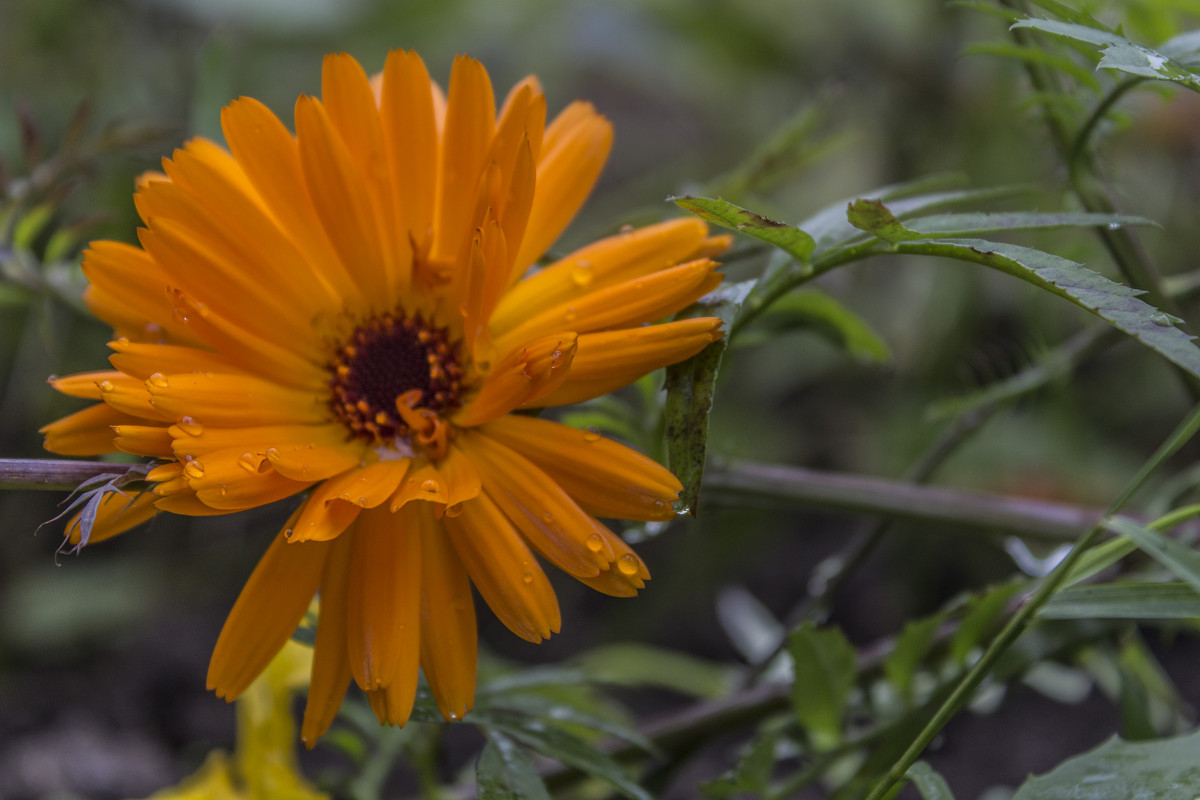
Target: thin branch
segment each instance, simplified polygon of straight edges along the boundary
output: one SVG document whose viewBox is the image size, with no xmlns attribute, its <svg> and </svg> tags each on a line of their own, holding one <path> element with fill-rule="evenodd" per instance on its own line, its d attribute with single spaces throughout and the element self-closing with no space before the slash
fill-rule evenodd
<svg viewBox="0 0 1200 800">
<path fill-rule="evenodd" d="M 748 462 L 729 462 L 711 467 L 706 477 L 706 500 L 710 502 L 744 501 L 748 498 L 860 514 L 877 514 L 921 522 L 993 532 L 1013 533 L 1028 538 L 1059 542 L 1076 541 L 1080 531 L 1092 527 L 1102 515 L 1102 510 L 1040 500 L 994 495 L 973 491 L 921 486 L 913 483 L 856 475 L 839 474 L 789 466 Z"/>
<path fill-rule="evenodd" d="M 131 465 L 123 462 L 81 461 L 41 459 L 0 459 L 0 490 L 34 490 L 71 491 L 85 481 L 104 474 L 120 474 L 126 472 Z"/>
</svg>

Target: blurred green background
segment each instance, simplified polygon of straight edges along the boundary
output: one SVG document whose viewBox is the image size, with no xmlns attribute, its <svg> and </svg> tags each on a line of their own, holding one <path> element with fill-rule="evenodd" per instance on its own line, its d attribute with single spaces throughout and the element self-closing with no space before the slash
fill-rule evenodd
<svg viewBox="0 0 1200 800">
<path fill-rule="evenodd" d="M 82 143 L 118 137 L 125 145 L 96 154 L 76 145 L 59 160 L 70 174 L 69 191 L 55 191 L 55 223 L 91 237 L 135 241 L 132 179 L 193 133 L 219 137 L 219 109 L 238 94 L 258 97 L 289 123 L 296 95 L 319 92 L 322 54 L 346 50 L 375 72 L 391 47 L 416 48 L 442 83 L 457 52 L 483 59 L 499 93 L 528 72 L 541 77 L 552 113 L 577 97 L 589 99 L 616 124 L 614 153 L 598 189 L 557 249 L 678 212 L 664 197 L 733 186 L 721 180 L 798 113 L 811 113 L 812 129 L 792 164 L 727 198 L 793 223 L 836 200 L 890 183 L 948 171 L 965 173 L 971 186 L 1029 182 L 1042 188 L 1027 205 L 1058 209 L 1064 180 L 1017 64 L 966 50 L 974 43 L 1005 41 L 1004 21 L 932 0 L 823 2 L 684 0 L 637 2 L 437 0 L 139 0 L 4 0 L 0 5 L 0 154 L 9 195 L 55 156 L 82 102 L 91 112 Z M 58 513 L 55 493 L 4 492 L 0 508 L 0 797 L 120 797 L 144 795 L 191 772 L 213 746 L 231 744 L 233 710 L 203 691 L 208 654 L 227 609 L 287 508 L 196 521 L 166 518 L 79 556 L 55 556 L 60 525 L 38 526 Z M 872 324 L 892 350 L 886 366 L 862 365 L 811 332 L 795 331 L 728 353 L 713 419 L 712 454 L 897 477 L 939 430 L 930 406 L 1011 374 L 1089 322 L 1085 314 L 1024 284 L 962 264 L 880 259 L 827 275 L 819 284 Z M 743 586 L 780 617 L 803 596 L 811 569 L 857 528 L 854 520 L 832 515 L 707 507 L 696 524 L 679 523 L 641 547 L 655 579 L 636 603 L 596 597 L 554 575 L 564 606 L 564 633 L 537 649 L 515 640 L 489 618 L 481 625 L 487 647 L 515 661 L 553 661 L 605 641 L 645 641 L 725 661 L 739 658 L 717 618 L 720 591 Z M 1072 380 L 1049 388 L 994 419 L 937 474 L 937 483 L 1103 506 L 1190 404 L 1165 362 L 1124 341 L 1086 364 Z M 1164 227 L 1143 233 L 1146 249 L 1166 275 L 1193 269 L 1200 246 L 1200 103 L 1195 95 L 1147 91 L 1122 102 L 1128 121 L 1108 135 L 1101 150 L 1123 211 L 1152 217 Z M 82 405 L 48 389 L 46 376 L 104 367 L 108 331 L 70 306 L 81 287 L 70 268 L 55 275 L 55 291 L 13 291 L 0 304 L 0 457 L 40 457 L 38 427 Z M 892 633 L 911 615 L 929 612 L 956 591 L 1001 578 L 1014 568 L 999 544 L 908 527 L 897 531 L 840 599 L 834 618 L 858 644 Z M 1010 784 L 1104 738 L 1116 713 L 1095 699 L 1001 763 L 982 757 L 995 728 L 967 719 L 939 767 L 966 798 L 995 783 Z M 1186 4 L 1093 4 L 1152 44 L 1186 16 Z M 1086 231 L 1021 239 L 1113 274 Z M 1017 692 L 1001 730 L 1058 713 L 1050 701 Z M 731 260 L 730 277 L 751 277 L 764 263 L 754 254 Z M 639 710 L 656 711 L 670 698 L 633 698 Z"/>
</svg>

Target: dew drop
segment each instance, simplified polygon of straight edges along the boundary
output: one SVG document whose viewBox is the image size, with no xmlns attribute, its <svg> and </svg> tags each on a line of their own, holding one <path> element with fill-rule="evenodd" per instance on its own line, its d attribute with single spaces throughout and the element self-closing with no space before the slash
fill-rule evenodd
<svg viewBox="0 0 1200 800">
<path fill-rule="evenodd" d="M 184 471 L 188 477 L 195 479 L 199 479 L 203 477 L 205 473 L 202 463 L 198 460 L 192 460 L 186 464 Z"/>
<path fill-rule="evenodd" d="M 547 523 L 553 523 L 555 518 L 553 513 L 547 511 L 542 514 L 543 520 Z"/>
<path fill-rule="evenodd" d="M 223 497 L 227 495 L 228 490 L 227 485 L 221 485 L 219 489 L 219 494 Z"/>
<path fill-rule="evenodd" d="M 156 372 L 149 377 L 147 382 L 153 386 L 160 388 L 165 388 L 169 385 L 166 376 L 160 372 Z"/>
<path fill-rule="evenodd" d="M 104 380 L 99 382 L 98 386 L 101 391 L 105 393 L 114 391 L 115 387 L 112 381 L 108 380 Z"/>
<path fill-rule="evenodd" d="M 590 534 L 586 540 L 586 545 L 589 550 L 595 553 L 600 552 L 603 548 L 603 542 L 602 537 L 598 534 Z"/>
<path fill-rule="evenodd" d="M 458 516 L 462 513 L 463 504 L 460 502 L 446 506 L 443 514 L 447 517 L 454 518 Z"/>
<path fill-rule="evenodd" d="M 368 502 L 367 498 L 361 496 L 357 498 L 356 503 L 358 505 L 361 507 L 366 507 Z"/>
<path fill-rule="evenodd" d="M 639 570 L 637 557 L 630 553 L 626 553 L 617 560 L 617 565 L 620 572 L 627 576 L 634 576 Z"/>
<path fill-rule="evenodd" d="M 653 501 L 652 508 L 656 514 L 661 514 L 666 512 L 668 507 L 666 502 L 660 499 L 656 499 Z"/>
<path fill-rule="evenodd" d="M 587 260 L 580 260 L 573 265 L 570 270 L 570 278 L 575 285 L 581 288 L 586 287 L 592 283 L 594 279 L 594 272 L 591 262 Z"/>
<path fill-rule="evenodd" d="M 190 416 L 184 416 L 178 421 L 177 426 L 181 431 L 190 436 L 198 436 L 202 434 L 204 429 L 202 424 Z"/>
<path fill-rule="evenodd" d="M 583 441 L 591 443 L 597 441 L 601 438 L 601 434 L 593 428 L 589 427 L 583 434 Z"/>
<path fill-rule="evenodd" d="M 440 487 L 437 481 L 431 480 L 424 480 L 420 487 L 422 491 L 433 493 L 437 493 Z"/>
<path fill-rule="evenodd" d="M 522 579 L 525 584 L 531 584 L 533 581 L 533 575 L 531 572 L 527 572 L 523 575 Z"/>
<path fill-rule="evenodd" d="M 253 472 L 257 471 L 259 464 L 259 459 L 253 454 L 249 452 L 245 452 L 238 458 L 238 465 L 249 472 Z"/>
<path fill-rule="evenodd" d="M 572 322 L 576 319 L 577 313 L 576 309 L 573 307 L 569 307 L 564 314 L 564 318 L 566 322 Z"/>
<path fill-rule="evenodd" d="M 277 448 L 271 447 L 266 450 L 265 453 L 266 457 L 273 462 L 277 460 L 280 456 L 279 452 Z"/>
<path fill-rule="evenodd" d="M 1175 323 L 1175 319 L 1171 315 L 1164 312 L 1159 311 L 1151 314 L 1151 320 L 1155 325 L 1163 327 L 1173 327 Z"/>
</svg>

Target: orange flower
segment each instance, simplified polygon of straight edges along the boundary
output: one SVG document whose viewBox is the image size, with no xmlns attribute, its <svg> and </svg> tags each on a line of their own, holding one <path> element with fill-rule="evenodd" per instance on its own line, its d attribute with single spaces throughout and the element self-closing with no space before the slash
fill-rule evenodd
<svg viewBox="0 0 1200 800">
<path fill-rule="evenodd" d="M 572 403 L 615 390 L 654 369 L 689 357 L 722 335 L 713 317 L 648 325 L 690 304 L 721 281 L 710 257 L 729 245 L 696 220 L 677 220 L 613 236 L 530 272 L 582 204 L 607 158 L 612 126 L 587 103 L 574 102 L 546 126 L 544 94 L 532 76 L 514 87 L 497 113 L 489 77 L 478 61 L 457 58 L 445 97 L 415 53 L 396 51 L 374 81 L 346 54 L 325 58 L 321 100 L 304 95 L 295 104 L 295 136 L 261 103 L 242 97 L 223 110 L 222 125 L 229 149 L 194 138 L 138 186 L 139 247 L 99 241 L 85 254 L 88 305 L 115 329 L 111 370 L 52 380 L 65 393 L 102 402 L 43 428 L 49 450 L 78 456 L 121 451 L 163 460 L 148 476 L 154 489 L 134 499 L 110 494 L 101 506 L 88 541 L 107 539 L 163 510 L 187 515 L 224 514 L 308 492 L 250 577 L 218 638 L 208 684 L 227 700 L 238 696 L 280 651 L 319 590 L 322 610 L 302 737 L 311 746 L 332 720 L 351 678 L 366 692 L 380 721 L 402 725 L 409 716 L 421 667 L 444 716 L 457 719 L 473 706 L 477 640 L 471 582 L 506 627 L 535 643 L 560 629 L 558 601 L 533 552 L 602 593 L 631 597 L 650 576 L 640 558 L 596 518 L 669 520 L 681 484 L 662 466 L 614 441 L 513 411 Z M 79 519 L 67 531 L 79 542 Z"/>
</svg>

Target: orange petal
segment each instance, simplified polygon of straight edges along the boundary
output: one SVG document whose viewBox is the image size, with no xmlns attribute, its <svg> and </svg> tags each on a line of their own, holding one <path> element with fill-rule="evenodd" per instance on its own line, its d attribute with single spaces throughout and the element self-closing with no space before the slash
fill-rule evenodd
<svg viewBox="0 0 1200 800">
<path fill-rule="evenodd" d="M 415 507 L 420 516 L 422 572 L 421 597 L 421 665 L 430 688 L 442 714 L 448 720 L 461 719 L 473 706 L 476 681 L 478 641 L 474 603 L 467 573 L 444 529 L 433 517 L 428 506 L 419 505 Z"/>
<path fill-rule="evenodd" d="M 380 113 L 392 185 L 397 194 L 393 226 L 398 236 L 405 234 L 417 245 L 419 252 L 427 254 L 432 242 L 432 226 L 438 157 L 438 142 L 430 80 L 424 64 L 415 52 L 391 51 L 384 66 L 380 103 Z"/>
<path fill-rule="evenodd" d="M 526 457 L 543 470 L 586 510 L 599 517 L 645 520 L 668 520 L 674 518 L 673 505 L 682 486 L 671 472 L 653 460 L 625 446 L 589 431 L 582 431 L 553 421 L 518 415 L 508 415 L 482 426 L 481 432 Z"/>
<path fill-rule="evenodd" d="M 317 392 L 284 387 L 270 381 L 248 375 L 209 373 L 180 373 L 162 376 L 161 380 L 147 380 L 146 385 L 153 408 L 170 419 L 180 419 L 187 415 L 204 426 L 248 427 L 261 425 L 298 424 L 314 424 L 326 421 L 330 415 L 328 405 Z"/>
<path fill-rule="evenodd" d="M 118 336 L 125 336 L 135 341 L 159 341 L 165 337 L 176 343 L 195 343 L 201 341 L 176 315 L 165 294 L 166 279 L 161 267 L 141 249 L 124 243 L 101 241 L 93 243 L 84 253 L 82 269 L 89 282 L 84 298 L 89 308 L 101 319 L 113 325 Z"/>
<path fill-rule="evenodd" d="M 537 260 L 555 240 L 581 207 L 603 168 L 612 144 L 612 125 L 587 103 L 577 102 L 567 108 L 546 130 L 537 167 L 537 183 L 524 238 L 514 263 L 518 271 Z"/>
<path fill-rule="evenodd" d="M 707 231 L 706 224 L 694 218 L 673 220 L 616 235 L 597 241 L 538 271 L 516 285 L 500 300 L 490 321 L 495 331 L 509 330 L 529 316 L 551 307 L 569 302 L 593 291 L 626 282 L 698 257 L 695 253 Z"/>
<path fill-rule="evenodd" d="M 455 517 L 443 517 L 443 524 L 458 555 L 479 592 L 497 617 L 516 635 L 536 644 L 559 630 L 561 623 L 559 607 L 553 589 L 533 554 L 499 508 L 485 493 L 462 506 L 461 513 Z"/>
<path fill-rule="evenodd" d="M 438 203 L 435 221 L 436 239 L 433 250 L 433 259 L 455 258 L 463 249 L 473 229 L 480 222 L 470 214 L 477 194 L 478 182 L 485 166 L 485 158 L 495 125 L 495 103 L 492 85 L 485 69 L 480 62 L 467 56 L 458 56 L 452 68 L 442 140 L 441 163 L 439 171 Z"/>
<path fill-rule="evenodd" d="M 115 436 L 111 443 L 119 450 L 126 453 L 157 458 L 173 458 L 172 437 L 167 426 L 125 425 L 116 425 L 111 429 Z"/>
<path fill-rule="evenodd" d="M 98 455 L 111 452 L 115 449 L 113 426 L 141 422 L 138 418 L 122 413 L 103 403 L 98 403 L 48 424 L 38 430 L 45 436 L 44 447 L 49 451 L 63 455 L 80 456 Z"/>
<path fill-rule="evenodd" d="M 415 695 L 419 664 L 420 631 L 421 537 L 418 517 L 408 509 L 394 514 L 384 508 L 363 513 L 356 526 L 354 548 L 350 563 L 347 634 L 351 670 L 358 685 L 365 690 L 383 689 L 396 684 L 401 697 L 406 696 L 410 710 Z M 398 719 L 400 709 L 391 707 L 388 722 L 402 725 L 408 715 L 407 711 Z"/>
<path fill-rule="evenodd" d="M 328 729 L 335 717 L 352 679 L 347 642 L 347 599 L 351 553 L 353 548 L 354 534 L 348 533 L 332 542 L 322 575 L 320 587 L 320 613 L 316 633 L 310 684 L 302 723 L 301 738 L 307 748 L 312 749 L 319 737 Z"/>
<path fill-rule="evenodd" d="M 385 502 L 394 492 L 409 468 L 409 459 L 380 461 L 358 469 L 350 470 L 327 480 L 315 489 L 308 502 L 316 504 L 290 535 L 298 542 L 309 538 L 336 537 L 352 519 L 364 508 L 374 508 Z"/>
<path fill-rule="evenodd" d="M 228 617 L 218 638 L 209 667 L 207 682 L 208 688 L 227 700 L 233 700 L 245 690 L 289 639 L 303 617 L 319 585 L 330 548 L 329 543 L 311 542 L 290 544 L 281 529 L 243 588 Z M 296 512 L 284 527 L 289 527 L 295 522 Z"/>
<path fill-rule="evenodd" d="M 491 330 L 497 349 L 502 352 L 509 350 L 519 343 L 551 331 L 572 330 L 583 333 L 635 326 L 660 319 L 681 309 L 720 284 L 721 274 L 712 272 L 716 264 L 710 261 L 700 260 L 660 271 L 635 280 L 599 289 L 571 301 L 530 313 L 512 329 L 502 331 L 494 323 Z"/>
<path fill-rule="evenodd" d="M 605 332 L 582 334 L 578 340 L 579 347 L 566 381 L 554 391 L 527 405 L 534 406 L 550 406 L 576 403 L 613 391 L 629 384 L 651 371 L 683 360 L 697 353 L 722 336 L 719 318 L 704 317 Z"/>
<path fill-rule="evenodd" d="M 463 444 L 481 472 L 487 494 L 537 551 L 565 572 L 577 577 L 593 577 L 609 565 L 599 536 L 592 538 L 594 521 L 547 474 L 521 455 L 484 435 L 475 434 L 464 440 Z"/>
<path fill-rule="evenodd" d="M 108 359 L 115 369 L 130 376 L 144 380 L 157 373 L 165 374 L 195 371 L 230 372 L 238 369 L 217 353 L 192 347 L 173 345 L 116 340 L 109 343 L 109 347 L 115 352 Z"/>
<path fill-rule="evenodd" d="M 512 350 L 491 369 L 484 379 L 478 393 L 466 400 L 462 407 L 451 416 L 451 421 L 462 428 L 478 425 L 506 414 L 521 404 L 533 401 L 553 391 L 568 377 L 569 369 L 576 347 L 576 335 L 568 331 L 548 334 L 528 340 L 524 345 Z"/>
<path fill-rule="evenodd" d="M 578 578 L 581 582 L 598 591 L 612 596 L 623 597 L 631 597 L 636 595 L 650 577 L 650 573 L 641 559 L 625 542 L 597 521 L 595 528 L 596 533 L 602 537 L 613 550 L 616 558 L 612 566 L 595 577 Z"/>
</svg>

